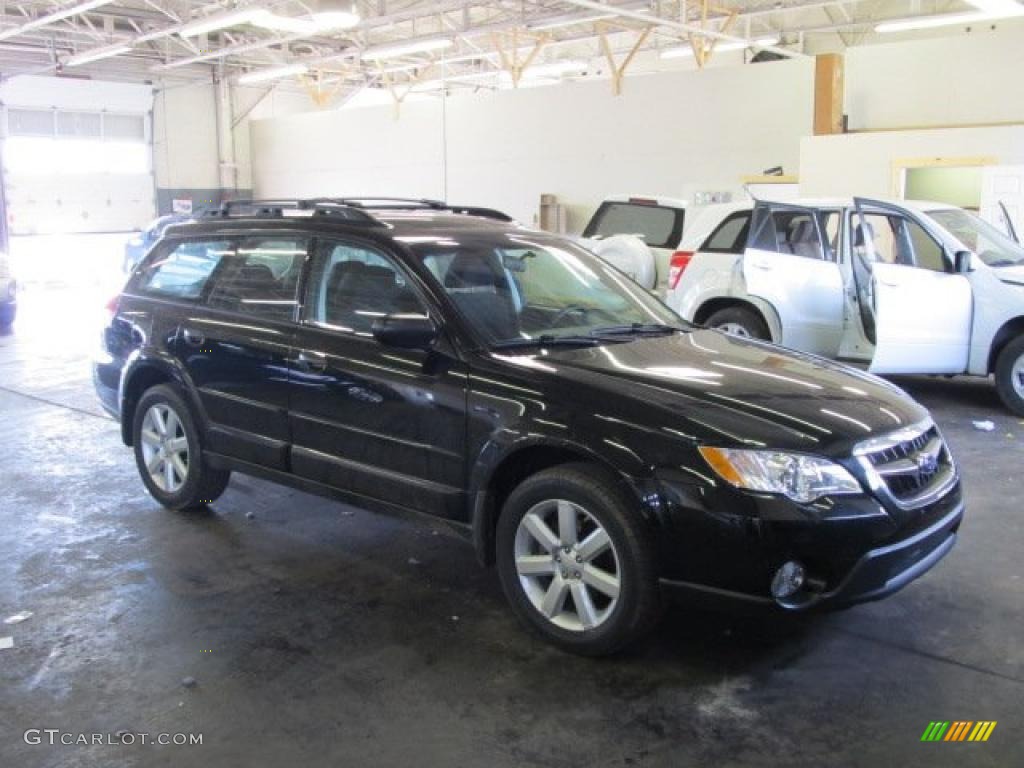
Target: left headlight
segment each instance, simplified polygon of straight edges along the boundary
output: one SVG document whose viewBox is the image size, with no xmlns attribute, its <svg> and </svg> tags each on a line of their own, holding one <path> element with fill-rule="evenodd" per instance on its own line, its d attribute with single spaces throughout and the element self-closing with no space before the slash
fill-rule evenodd
<svg viewBox="0 0 1024 768">
<path fill-rule="evenodd" d="M 734 486 L 750 490 L 783 495 L 799 503 L 808 503 L 826 495 L 864 493 L 861 485 L 845 468 L 826 459 L 807 455 L 771 451 L 699 447 L 700 453 L 719 476 Z"/>
</svg>

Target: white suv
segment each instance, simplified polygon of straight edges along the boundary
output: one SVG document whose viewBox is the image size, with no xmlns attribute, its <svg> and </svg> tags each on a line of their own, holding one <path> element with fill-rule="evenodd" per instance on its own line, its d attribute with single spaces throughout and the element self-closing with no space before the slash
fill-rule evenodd
<svg viewBox="0 0 1024 768">
<path fill-rule="evenodd" d="M 795 349 L 867 365 L 870 371 L 883 374 L 994 374 L 998 391 L 1007 407 L 1024 416 L 1024 247 L 964 209 L 937 203 L 902 201 L 898 203 L 856 198 L 852 200 L 740 203 L 710 206 L 690 225 L 682 249 L 671 258 L 667 303 L 683 317 L 733 333 L 770 340 Z"/>
<path fill-rule="evenodd" d="M 683 237 L 687 204 L 683 200 L 658 196 L 630 195 L 610 195 L 604 199 L 586 226 L 582 236 L 591 239 L 600 239 L 620 235 L 632 235 L 640 239 L 648 246 L 654 257 L 654 273 L 649 283 L 644 279 L 637 280 L 645 287 L 658 289 L 659 295 L 668 285 L 670 258 L 679 247 Z M 611 262 L 621 268 L 620 263 Z"/>
</svg>

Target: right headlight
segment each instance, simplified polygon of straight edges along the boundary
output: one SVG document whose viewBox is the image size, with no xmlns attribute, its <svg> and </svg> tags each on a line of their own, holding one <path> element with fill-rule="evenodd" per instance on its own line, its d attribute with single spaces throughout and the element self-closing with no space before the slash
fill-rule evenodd
<svg viewBox="0 0 1024 768">
<path fill-rule="evenodd" d="M 808 455 L 764 450 L 731 449 L 702 447 L 698 449 L 706 461 L 720 477 L 734 486 L 749 490 L 783 495 L 799 503 L 808 503 L 827 495 L 864 493 L 862 486 L 845 468 L 827 459 Z"/>
</svg>

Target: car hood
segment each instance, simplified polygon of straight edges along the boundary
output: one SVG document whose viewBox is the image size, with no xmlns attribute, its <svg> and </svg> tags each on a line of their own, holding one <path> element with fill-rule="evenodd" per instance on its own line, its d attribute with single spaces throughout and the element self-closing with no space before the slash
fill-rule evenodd
<svg viewBox="0 0 1024 768">
<path fill-rule="evenodd" d="M 659 429 L 670 428 L 701 442 L 822 452 L 831 455 L 847 455 L 855 442 L 925 420 L 928 412 L 894 385 L 855 369 L 813 356 L 708 330 L 697 330 L 686 333 L 641 337 L 628 342 L 595 347 L 547 350 L 544 362 L 586 389 L 608 392 L 598 408 L 605 410 L 616 401 L 631 420 Z"/>
</svg>

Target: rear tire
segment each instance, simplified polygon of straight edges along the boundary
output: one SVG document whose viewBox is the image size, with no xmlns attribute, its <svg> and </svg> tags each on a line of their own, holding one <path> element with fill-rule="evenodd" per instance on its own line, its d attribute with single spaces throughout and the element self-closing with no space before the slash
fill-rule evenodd
<svg viewBox="0 0 1024 768">
<path fill-rule="evenodd" d="M 588 464 L 568 464 L 537 473 L 518 486 L 507 499 L 496 527 L 497 569 L 506 596 L 518 617 L 552 644 L 569 652 L 590 656 L 608 655 L 639 639 L 653 627 L 661 614 L 655 555 L 650 533 L 637 507 L 608 475 Z"/>
<path fill-rule="evenodd" d="M 1024 416 L 1024 335 L 1015 339 L 1005 346 L 998 356 L 995 371 L 995 382 L 998 394 L 1006 407 L 1018 416 Z"/>
<path fill-rule="evenodd" d="M 135 411 L 132 434 L 135 459 L 142 480 L 150 494 L 165 507 L 176 510 L 183 510 L 199 508 L 215 501 L 224 491 L 230 479 L 230 472 L 214 469 L 204 464 L 201 441 L 190 408 L 177 390 L 168 385 L 158 385 L 147 390 L 140 399 Z"/>
<path fill-rule="evenodd" d="M 771 336 L 767 325 L 762 317 L 754 311 L 743 307 L 727 307 L 713 313 L 708 319 L 706 323 L 708 327 L 741 337 L 771 341 Z"/>
</svg>

